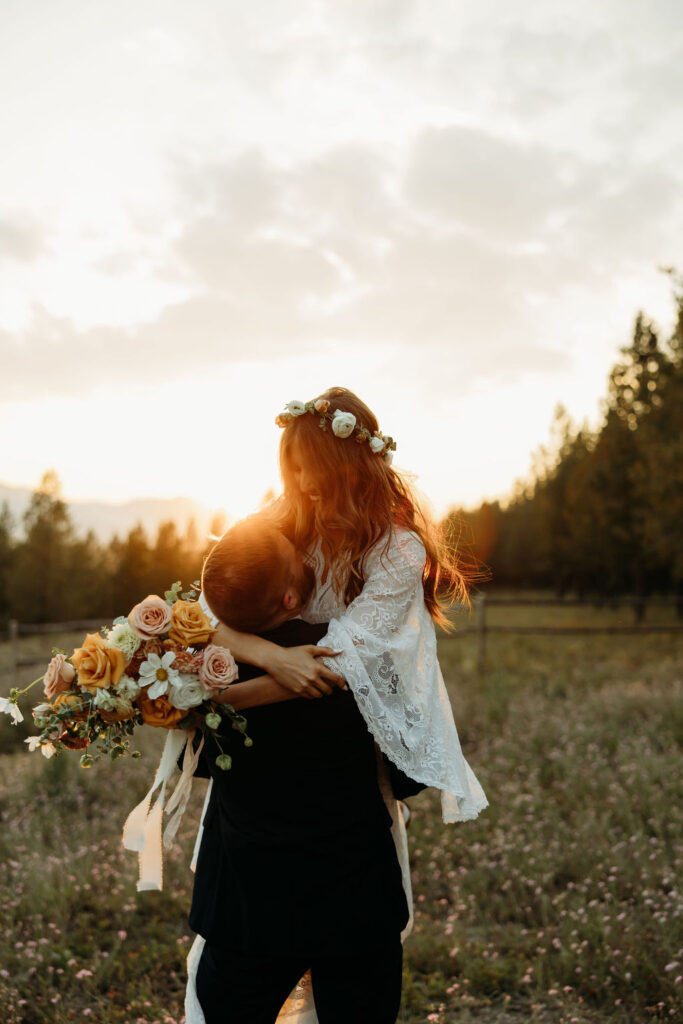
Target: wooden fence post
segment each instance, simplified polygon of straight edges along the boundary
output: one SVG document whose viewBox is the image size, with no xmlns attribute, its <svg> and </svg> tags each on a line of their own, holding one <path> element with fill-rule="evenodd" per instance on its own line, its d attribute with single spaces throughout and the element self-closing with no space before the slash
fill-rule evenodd
<svg viewBox="0 0 683 1024">
<path fill-rule="evenodd" d="M 10 618 L 8 626 L 10 662 L 11 684 L 12 688 L 17 685 L 18 675 L 18 667 L 17 665 L 19 657 L 18 642 L 18 621 Z"/>
<path fill-rule="evenodd" d="M 476 620 L 477 642 L 477 674 L 479 678 L 482 678 L 485 672 L 486 654 L 486 616 L 485 593 L 479 593 L 476 598 Z"/>
</svg>

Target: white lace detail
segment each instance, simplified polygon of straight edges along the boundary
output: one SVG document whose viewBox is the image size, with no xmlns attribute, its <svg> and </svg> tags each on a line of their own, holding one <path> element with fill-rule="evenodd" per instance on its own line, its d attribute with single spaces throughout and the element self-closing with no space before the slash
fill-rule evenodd
<svg viewBox="0 0 683 1024">
<path fill-rule="evenodd" d="M 319 643 L 343 652 L 326 662 L 346 678 L 372 736 L 395 765 L 413 779 L 442 790 L 442 812 L 445 823 L 473 819 L 489 804 L 482 788 L 463 756 L 449 700 L 437 658 L 435 627 L 424 602 L 422 578 L 425 562 L 425 548 L 417 535 L 402 529 L 393 530 L 388 546 L 386 534 L 368 554 L 364 569 L 365 583 L 359 596 L 345 607 L 329 582 L 322 583 L 325 568 L 319 545 L 310 554 L 318 585 L 302 616 L 307 622 L 329 622 L 328 633 Z"/>
</svg>

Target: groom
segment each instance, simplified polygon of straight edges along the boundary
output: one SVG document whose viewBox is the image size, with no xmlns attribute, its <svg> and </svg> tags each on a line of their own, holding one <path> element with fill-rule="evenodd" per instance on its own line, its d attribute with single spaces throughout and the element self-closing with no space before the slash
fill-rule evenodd
<svg viewBox="0 0 683 1024">
<path fill-rule="evenodd" d="M 247 729 L 254 745 L 247 749 L 235 731 L 220 737 L 220 747 L 232 757 L 232 768 L 225 772 L 214 765 L 219 749 L 209 739 L 202 755 L 205 771 L 214 779 L 196 871 L 189 925 L 207 940 L 197 972 L 197 993 L 208 1024 L 272 1024 L 292 988 L 310 967 L 319 1024 L 394 1024 L 400 1004 L 402 964 L 401 931 L 408 921 L 408 909 L 391 830 L 391 818 L 378 787 L 376 749 L 350 690 L 336 689 L 324 700 L 305 700 L 284 691 L 280 702 L 249 708 Z M 256 632 L 283 646 L 314 644 L 325 635 L 327 624 L 311 625 L 295 617 L 309 596 L 314 582 L 291 543 L 263 516 L 253 516 L 230 529 L 213 548 L 204 567 L 202 589 L 209 606 L 221 620 L 236 628 Z M 393 783 L 407 796 L 424 788 L 393 771 Z M 262 672 L 241 664 L 238 687 Z"/>
</svg>

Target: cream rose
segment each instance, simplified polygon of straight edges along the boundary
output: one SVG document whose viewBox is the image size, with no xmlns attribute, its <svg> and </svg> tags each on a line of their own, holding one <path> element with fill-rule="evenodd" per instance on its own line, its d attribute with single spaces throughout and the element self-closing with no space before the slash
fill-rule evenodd
<svg viewBox="0 0 683 1024">
<path fill-rule="evenodd" d="M 383 456 L 384 460 L 388 465 L 392 464 L 394 456 L 391 450 L 385 452 Z"/>
<path fill-rule="evenodd" d="M 128 621 L 131 628 L 137 635 L 144 639 L 150 639 L 168 631 L 171 621 L 171 609 L 165 601 L 156 595 L 149 595 L 146 599 L 135 606 L 129 614 Z"/>
<path fill-rule="evenodd" d="M 180 674 L 169 686 L 167 693 L 168 700 L 173 707 L 186 711 L 199 705 L 211 695 L 196 674 Z"/>
<path fill-rule="evenodd" d="M 332 425 L 332 430 L 336 437 L 345 438 L 351 435 L 356 425 L 356 417 L 351 413 L 338 410 L 333 414 Z"/>
<path fill-rule="evenodd" d="M 203 662 L 199 672 L 199 679 L 213 692 L 220 692 L 224 690 L 239 677 L 236 663 L 229 649 L 216 645 L 210 645 L 205 649 Z"/>
<path fill-rule="evenodd" d="M 48 700 L 52 700 L 60 693 L 70 689 L 75 676 L 75 670 L 73 665 L 66 661 L 65 655 L 60 653 L 54 656 L 50 662 L 43 678 L 45 695 Z"/>
<path fill-rule="evenodd" d="M 374 454 L 378 454 L 382 452 L 384 448 L 385 443 L 383 439 L 375 436 L 370 439 L 369 444 L 370 449 Z"/>
<path fill-rule="evenodd" d="M 286 409 L 292 416 L 297 417 L 305 413 L 305 403 L 299 400 L 294 400 L 287 403 Z"/>
<path fill-rule="evenodd" d="M 315 411 L 319 413 L 324 414 L 329 408 L 330 403 L 329 400 L 323 399 L 319 399 L 315 401 L 314 406 Z"/>
</svg>

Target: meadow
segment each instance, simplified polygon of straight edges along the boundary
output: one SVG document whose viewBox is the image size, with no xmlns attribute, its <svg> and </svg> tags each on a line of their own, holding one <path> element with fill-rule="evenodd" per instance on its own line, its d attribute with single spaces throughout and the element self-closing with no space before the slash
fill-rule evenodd
<svg viewBox="0 0 683 1024">
<path fill-rule="evenodd" d="M 683 934 L 680 883 L 683 860 L 683 636 L 544 636 L 490 636 L 485 676 L 477 679 L 475 638 L 440 637 L 440 656 L 465 753 L 487 792 L 491 806 L 474 822 L 443 826 L 436 792 L 429 790 L 410 801 L 413 817 L 409 831 L 416 907 L 416 929 L 406 944 L 401 1024 L 534 1021 L 540 1024 L 600 1024 L 683 1019 Z M 23 726 L 13 728 L 4 715 L 0 727 L 0 1021 L 9 1024 L 57 1024 L 83 1020 L 93 1024 L 181 1024 L 186 954 L 192 939 L 186 920 L 192 883 L 189 862 L 205 784 L 198 781 L 175 849 L 165 857 L 164 892 L 136 894 L 137 858 L 120 847 L 123 819 L 151 782 L 163 737 L 148 729 L 142 758 L 80 769 L 77 754 L 48 761 L 25 750 Z M 630 613 L 616 610 L 491 609 L 489 622 L 631 622 Z M 69 648 L 81 637 L 22 639 L 22 653 L 45 651 L 54 642 Z M 7 645 L 0 645 L 0 694 L 10 687 Z M 647 620 L 668 621 L 666 610 L 652 610 Z"/>
</svg>

